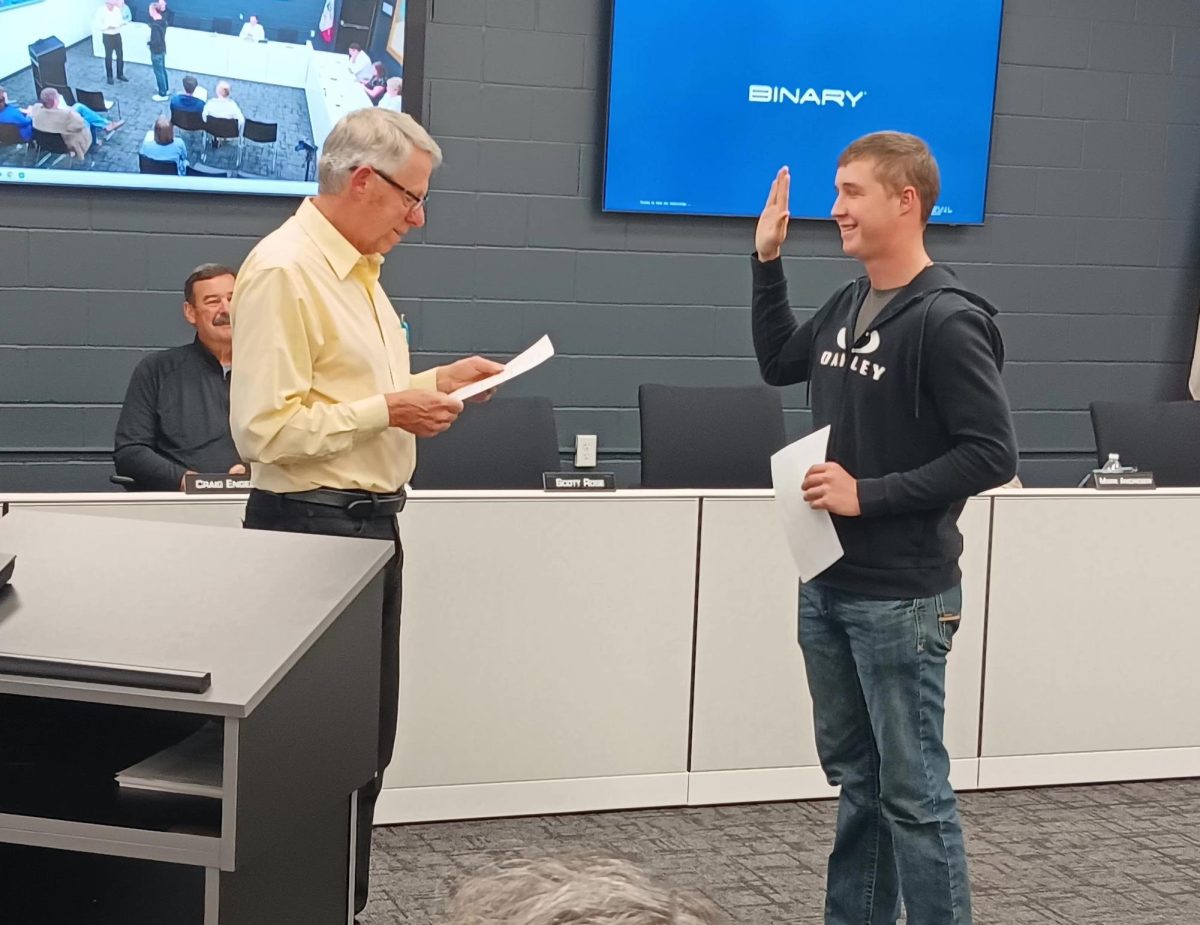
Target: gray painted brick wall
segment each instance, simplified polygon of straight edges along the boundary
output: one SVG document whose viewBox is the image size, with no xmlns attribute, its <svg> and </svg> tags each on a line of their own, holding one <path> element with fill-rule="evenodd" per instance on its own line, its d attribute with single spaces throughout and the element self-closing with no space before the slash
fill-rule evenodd
<svg viewBox="0 0 1200 925">
<path fill-rule="evenodd" d="M 561 357 L 510 387 L 512 394 L 549 394 L 555 402 L 564 450 L 578 433 L 598 433 L 602 458 L 627 483 L 637 481 L 638 383 L 738 384 L 756 381 L 747 308 L 753 221 L 603 214 L 598 211 L 608 16 L 605 0 L 431 0 L 426 68 L 427 123 L 445 151 L 426 228 L 389 257 L 383 281 L 411 325 L 420 364 L 475 351 L 505 356 L 550 332 Z M 930 251 L 1001 307 L 1009 359 L 1005 375 L 1016 415 L 1027 483 L 1072 485 L 1087 466 L 1094 445 L 1086 407 L 1091 399 L 1183 399 L 1200 291 L 1200 5 L 1193 0 L 1007 0 L 985 226 L 930 229 Z M 142 355 L 188 338 L 179 310 L 181 281 L 193 264 L 213 259 L 235 264 L 296 206 L 292 200 L 0 188 L 0 490 L 106 488 L 112 431 L 129 372 Z M 785 251 L 795 308 L 809 312 L 857 268 L 843 257 L 831 223 L 795 222 Z M 802 386 L 784 392 L 790 433 L 809 427 Z"/>
</svg>

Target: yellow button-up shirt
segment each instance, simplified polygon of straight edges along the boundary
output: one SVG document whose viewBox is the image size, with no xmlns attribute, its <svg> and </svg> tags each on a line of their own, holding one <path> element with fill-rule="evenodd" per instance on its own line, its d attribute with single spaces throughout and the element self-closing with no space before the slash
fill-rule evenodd
<svg viewBox="0 0 1200 925">
<path fill-rule="evenodd" d="M 391 492 L 405 485 L 414 470 L 416 458 L 415 436 L 389 425 L 385 393 L 414 389 L 436 390 L 436 369 L 412 376 L 404 328 L 378 281 L 382 256 L 360 254 L 307 199 L 290 219 L 253 249 L 239 271 L 232 301 L 233 361 L 230 395 L 232 434 L 241 458 L 251 463 L 252 485 L 273 492 L 297 492 L 319 487 Z"/>
</svg>

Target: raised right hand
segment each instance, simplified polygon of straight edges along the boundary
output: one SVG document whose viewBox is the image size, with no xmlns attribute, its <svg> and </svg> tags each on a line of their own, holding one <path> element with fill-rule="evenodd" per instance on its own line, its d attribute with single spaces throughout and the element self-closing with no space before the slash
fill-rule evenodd
<svg viewBox="0 0 1200 925">
<path fill-rule="evenodd" d="M 788 209 L 790 186 L 790 177 L 788 166 L 780 168 L 771 186 L 767 200 L 758 222 L 755 234 L 755 243 L 758 259 L 763 262 L 773 260 L 780 256 L 781 247 L 787 235 L 789 215 Z"/>
<path fill-rule="evenodd" d="M 420 390 L 409 390 L 385 395 L 389 414 L 389 426 L 402 429 L 420 437 L 432 437 L 448 429 L 462 412 L 464 404 L 459 400 L 436 391 Z"/>
</svg>

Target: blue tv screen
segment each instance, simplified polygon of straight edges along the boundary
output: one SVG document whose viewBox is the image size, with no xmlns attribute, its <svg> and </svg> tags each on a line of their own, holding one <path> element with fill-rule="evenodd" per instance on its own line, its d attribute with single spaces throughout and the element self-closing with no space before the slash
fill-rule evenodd
<svg viewBox="0 0 1200 925">
<path fill-rule="evenodd" d="M 788 164 L 792 179 L 790 203 L 793 218 L 828 218 L 838 155 L 851 141 L 872 131 L 895 130 L 917 134 L 929 144 L 940 166 L 942 191 L 931 220 L 951 225 L 983 222 L 999 44 L 1002 0 L 767 0 L 739 6 L 724 0 L 614 0 L 603 208 L 610 211 L 754 216 L 760 212 L 777 169 Z"/>
</svg>

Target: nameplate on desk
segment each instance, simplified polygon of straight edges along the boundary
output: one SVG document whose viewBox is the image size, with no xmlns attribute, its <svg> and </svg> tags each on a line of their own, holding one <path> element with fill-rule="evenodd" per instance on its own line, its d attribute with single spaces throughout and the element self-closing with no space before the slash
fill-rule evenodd
<svg viewBox="0 0 1200 925">
<path fill-rule="evenodd" d="M 214 494 L 245 493 L 251 491 L 251 479 L 247 476 L 220 474 L 187 474 L 184 478 L 184 494 Z"/>
<path fill-rule="evenodd" d="M 1154 490 L 1156 487 L 1153 472 L 1143 471 L 1124 473 L 1107 473 L 1095 471 L 1092 478 L 1093 487 L 1099 490 Z"/>
<path fill-rule="evenodd" d="M 612 491 L 616 489 L 614 472 L 592 472 L 588 473 L 570 472 L 544 472 L 543 477 L 544 491 Z"/>
</svg>

